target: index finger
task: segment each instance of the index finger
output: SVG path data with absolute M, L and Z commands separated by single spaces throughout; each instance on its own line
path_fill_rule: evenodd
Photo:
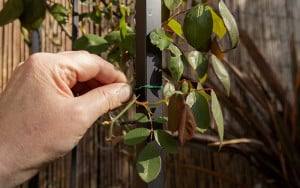
M 118 69 L 113 65 L 100 57 L 94 54 L 91 54 L 87 52 L 83 51 L 71 51 L 67 52 L 63 52 L 59 54 L 71 60 L 71 66 L 76 73 L 77 81 L 82 82 L 88 81 L 89 80 L 94 79 L 98 81 L 103 84 L 116 83 L 126 83 L 127 79 L 123 72 Z

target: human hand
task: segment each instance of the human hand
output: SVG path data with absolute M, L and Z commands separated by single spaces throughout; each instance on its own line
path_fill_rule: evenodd
M 110 110 L 119 106 L 130 98 L 131 94 L 131 89 L 127 82 L 125 75 L 115 68 L 114 66 L 97 56 L 82 51 L 80 52 L 65 52 L 56 54 L 44 53 L 40 53 L 32 55 L 23 63 L 17 67 L 0 99 L 0 187 L 13 187 L 25 181 L 35 174 L 42 165 L 66 154 L 76 145 L 88 129 L 98 117 Z M 78 98 L 73 96 L 79 94 Z

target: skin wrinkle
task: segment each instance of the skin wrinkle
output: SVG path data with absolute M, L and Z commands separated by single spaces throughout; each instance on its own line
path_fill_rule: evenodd
M 59 93 L 67 97 L 73 97 L 73 93 L 69 88 L 74 86 L 76 82 L 76 74 L 74 70 L 69 70 L 72 68 L 65 65 L 59 64 L 58 66 L 54 66 L 52 73 L 53 80 L 55 81 L 56 85 L 58 88 Z

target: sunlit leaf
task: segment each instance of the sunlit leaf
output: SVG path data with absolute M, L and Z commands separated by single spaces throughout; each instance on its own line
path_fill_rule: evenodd
M 181 86 L 181 90 L 184 94 L 188 93 L 190 88 L 189 87 L 189 82 L 186 80 L 182 80 Z
M 168 133 L 162 130 L 158 130 L 160 129 L 154 131 L 154 135 L 155 139 L 159 145 L 160 146 L 167 152 L 172 153 L 177 153 L 177 143 L 175 139 Z
M 167 49 L 171 52 L 173 56 L 178 56 L 182 55 L 182 53 L 180 49 L 174 44 L 172 43 L 171 42 Z
M 153 142 L 149 143 L 148 143 L 139 154 L 138 157 L 136 165 L 136 168 L 139 175 L 144 182 L 148 183 L 152 181 L 158 176 L 161 169 L 161 158 L 158 151 L 157 147 L 155 146 Z
M 128 132 L 124 138 L 124 143 L 128 145 L 134 145 L 138 144 L 142 142 L 150 135 L 151 131 L 150 129 L 142 128 L 136 128 Z
M 230 92 L 230 79 L 229 74 L 222 62 L 214 55 L 212 55 L 211 58 L 212 58 L 212 62 L 213 68 L 218 78 L 221 82 L 225 89 L 227 93 L 228 96 Z
M 174 84 L 170 83 L 172 82 L 167 82 L 164 86 L 163 90 L 163 94 L 164 98 L 168 98 L 172 96 L 173 95 L 175 91 L 175 87 Z
M 164 0 L 165 5 L 169 10 L 173 10 L 179 7 L 182 1 L 180 0 Z
M 234 17 L 231 13 L 229 9 L 228 9 L 226 5 L 223 1 L 224 0 L 220 0 L 219 3 L 219 11 L 226 27 L 228 31 L 232 47 L 235 48 L 239 43 L 239 33 L 238 29 L 237 24 Z
M 178 129 L 178 133 L 179 143 L 182 145 L 188 141 L 192 139 L 195 132 L 197 126 L 196 125 L 196 121 L 195 121 L 193 113 L 188 104 L 185 104 L 183 110 L 183 114 L 181 117 Z
M 184 66 L 181 56 L 174 56 L 176 57 L 171 56 L 168 63 L 168 68 L 171 73 L 173 80 L 174 78 L 175 83 L 179 83 L 178 82 L 180 79 L 182 75 L 184 70 Z
M 191 51 L 188 55 L 188 61 L 191 66 L 195 71 L 197 74 L 199 78 L 199 79 L 204 77 L 206 74 L 208 70 L 208 58 L 200 52 L 198 51 Z
M 184 109 L 185 103 L 184 95 L 175 93 L 170 98 L 168 108 L 168 131 L 169 129 L 172 133 L 173 132 L 177 131 L 181 120 L 184 115 L 185 111 Z
M 160 28 L 156 28 L 155 30 L 150 33 L 150 35 L 151 43 L 159 48 L 161 51 L 167 48 L 173 40 L 171 36 L 162 29 Z
M 187 105 L 188 104 L 191 109 L 194 116 L 194 118 L 197 124 L 197 127 L 202 131 L 199 131 L 203 133 L 209 127 L 210 123 L 210 116 L 209 105 L 207 100 L 203 95 L 198 92 L 192 92 L 187 96 L 186 101 Z
M 219 136 L 220 142 L 222 143 L 224 135 L 224 123 L 223 116 L 220 104 L 214 91 L 212 89 L 211 94 L 212 105 L 211 103 L 212 112 L 214 119 L 216 123 Z
M 56 3 L 54 4 L 50 7 L 50 10 L 49 10 L 51 14 L 58 23 L 62 24 L 66 24 L 68 21 L 68 10 L 61 4 Z
M 78 50 L 85 50 L 90 52 L 91 53 L 98 54 L 106 51 L 107 50 L 109 45 L 107 41 L 103 38 L 97 35 L 92 34 L 88 34 L 81 37 L 74 42 L 74 48 Z
M 175 33 L 179 36 L 183 38 L 183 33 L 181 24 L 176 21 L 175 19 L 171 19 L 170 22 L 169 20 L 167 26 L 168 24 L 169 28 L 173 29 L 171 30 L 175 32 L 173 33 Z
M 140 123 L 145 123 L 149 122 L 149 120 L 147 116 L 148 115 L 146 115 L 142 113 L 136 113 L 135 116 L 135 121 L 139 122 Z
M 1 11 L 0 12 L 0 26 L 6 25 L 7 24 L 18 18 L 23 12 L 24 7 L 23 2 L 23 0 L 8 0 L 4 5 Z
M 127 28 L 126 17 L 130 15 L 130 8 L 122 4 L 120 6 L 120 11 L 122 16 L 119 22 L 119 26 L 121 34 L 121 38 L 124 39 L 126 36 L 127 32 Z
M 213 32 L 220 38 L 218 39 L 222 39 L 225 35 L 227 31 L 223 21 L 216 13 L 212 8 L 208 6 L 208 8 L 210 11 L 212 15 L 213 23 Z

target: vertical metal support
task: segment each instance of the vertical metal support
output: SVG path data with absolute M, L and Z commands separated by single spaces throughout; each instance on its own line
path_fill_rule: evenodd
M 31 54 L 39 52 L 41 52 L 41 40 L 42 42 L 41 33 L 41 28 L 39 27 L 38 29 L 31 31 L 31 47 L 30 51 L 31 49 Z
M 156 28 L 161 27 L 161 0 L 137 0 L 136 3 L 136 68 L 136 87 L 145 86 L 143 85 L 162 86 L 161 57 L 161 52 L 154 47 L 152 45 L 149 38 L 149 33 Z M 159 89 L 150 89 L 144 88 L 137 91 L 136 94 L 140 96 L 139 100 L 151 102 L 156 102 L 162 99 L 162 91 Z M 164 178 L 163 167 L 161 172 L 157 179 L 153 181 L 148 184 L 148 188 L 155 188 L 164 187 Z M 163 107 L 159 106 L 153 109 L 153 117 L 157 117 L 162 115 L 162 108 Z M 160 127 L 163 125 L 157 124 L 153 127 Z
M 41 51 L 41 42 L 42 40 L 41 35 L 41 28 L 39 27 L 38 29 L 31 31 L 31 39 L 30 54 L 36 53 Z M 28 183 L 28 187 L 33 188 L 38 188 L 39 186 L 39 173 L 32 178 L 30 179 Z
M 72 45 L 73 47 L 73 42 L 77 39 L 78 35 L 78 24 L 79 20 L 78 7 L 78 0 L 73 0 L 72 3 L 73 8 L 72 11 Z M 72 150 L 71 157 L 72 157 L 71 162 L 71 169 L 70 184 L 70 188 L 76 188 L 76 183 L 77 165 L 77 147 L 76 147 Z

